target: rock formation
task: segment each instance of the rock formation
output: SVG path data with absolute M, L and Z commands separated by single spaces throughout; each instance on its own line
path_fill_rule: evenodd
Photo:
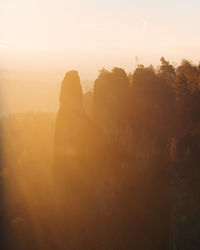
M 86 244 L 87 248 L 91 242 L 93 232 L 98 223 L 95 218 L 101 205 L 100 190 L 103 179 L 103 170 L 105 167 L 103 153 L 105 147 L 101 131 L 86 115 L 82 103 L 82 91 L 79 77 L 77 71 L 71 71 L 66 74 L 61 86 L 60 97 L 60 107 L 57 115 L 55 137 L 55 148 L 53 177 L 55 186 L 55 198 L 57 213 L 61 219 L 59 226 L 63 234 L 62 238 L 65 242 L 68 237 L 69 248 L 70 245 L 79 249 L 80 245 Z

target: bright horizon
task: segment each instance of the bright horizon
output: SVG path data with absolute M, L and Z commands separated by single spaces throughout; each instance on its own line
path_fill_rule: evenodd
M 87 89 L 91 87 L 98 75 L 99 70 L 103 68 L 110 70 L 114 67 L 122 67 L 127 73 L 132 72 L 136 66 L 136 55 L 138 59 L 137 64 L 152 65 L 156 66 L 160 65 L 160 59 L 162 55 L 173 64 L 178 65 L 184 57 L 196 64 L 200 61 L 200 34 L 199 30 L 200 18 L 199 12 L 200 8 L 200 2 L 196 0 L 175 0 L 161 1 L 155 0 L 149 1 L 145 0 L 135 1 L 126 0 L 122 1 L 112 0 L 108 1 L 80 0 L 75 1 L 69 0 L 0 0 L 0 21 L 1 25 L 0 42 L 0 69 L 1 103 L 1 112 L 5 113 L 29 111 L 56 111 L 58 106 L 58 95 L 61 82 L 66 72 L 73 69 L 78 70 L 83 88 Z
M 40 71 L 44 72 L 50 70 L 62 72 L 72 69 L 77 69 L 82 77 L 88 79 L 95 79 L 99 70 L 103 67 L 110 69 L 115 66 L 123 67 L 127 71 L 133 71 L 135 64 L 135 56 L 139 58 L 138 63 L 159 65 L 159 60 L 162 55 L 171 62 L 180 63 L 182 58 L 187 58 L 195 63 L 199 63 L 200 39 L 200 34 L 199 30 L 200 18 L 199 14 L 200 2 L 196 0 L 186 1 L 175 0 L 161 1 L 154 0 L 150 1 L 129 1 L 131 0 L 118 1 L 110 0 L 109 3 L 105 0 L 101 1 L 81 0 L 74 1 L 70 0 L 66 1 L 62 0 L 55 1 L 39 0 L 1 0 L 0 4 L 1 10 L 1 14 L 0 21 L 2 25 L 0 39 L 0 49 L 1 61 L 0 68 L 3 70 L 26 70 L 35 72 Z

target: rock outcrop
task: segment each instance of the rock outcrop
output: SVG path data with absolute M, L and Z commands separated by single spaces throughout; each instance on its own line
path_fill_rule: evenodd
M 105 145 L 103 135 L 100 129 L 86 115 L 82 103 L 82 91 L 79 77 L 77 71 L 69 71 L 66 75 L 62 83 L 60 94 L 60 107 L 57 115 L 55 137 L 55 148 L 53 177 L 55 186 L 55 200 L 58 218 L 60 218 L 59 227 L 61 234 L 61 241 L 68 242 L 68 247 L 78 248 L 85 245 L 85 250 L 91 248 L 93 234 L 97 231 L 93 229 L 98 226 L 98 221 L 94 218 L 98 218 L 99 210 L 101 206 L 101 192 L 98 191 L 101 189 L 104 174 L 103 173 L 105 167 L 104 160 Z

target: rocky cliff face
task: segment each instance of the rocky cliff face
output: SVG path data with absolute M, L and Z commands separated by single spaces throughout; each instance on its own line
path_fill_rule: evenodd
M 60 97 L 60 105 L 56 120 L 55 143 L 55 147 L 53 173 L 55 192 L 55 199 L 58 222 L 58 228 L 61 232 L 61 239 L 69 248 L 72 247 L 76 249 L 85 244 L 85 249 L 91 248 L 95 230 L 99 224 L 95 217 L 99 217 L 99 208 L 103 206 L 100 189 L 104 180 L 105 156 L 105 148 L 104 138 L 102 133 L 98 126 L 87 117 L 82 104 L 82 91 L 79 77 L 77 71 L 71 71 L 66 74 L 61 86 Z
M 102 71 L 95 83 L 94 90 L 94 116 L 96 120 L 104 130 L 107 136 L 112 153 L 109 167 L 112 174 L 109 177 L 111 199 L 110 206 L 113 207 L 112 220 L 116 228 L 120 228 L 114 231 L 122 243 L 126 241 L 127 246 L 138 249 L 169 249 L 170 227 L 169 215 L 170 213 L 169 190 L 169 177 L 167 172 L 168 164 L 166 153 L 169 132 L 164 125 L 164 121 L 160 121 L 163 115 L 162 113 L 167 107 L 160 105 L 159 100 L 156 100 L 157 94 L 150 88 L 157 86 L 155 75 L 151 72 L 153 82 L 148 85 L 148 82 L 139 82 L 141 89 L 148 87 L 147 91 L 144 93 L 132 88 L 129 84 L 128 78 L 122 69 L 115 68 L 112 72 Z M 149 71 L 145 80 L 149 81 Z M 146 238 L 146 243 L 142 242 L 142 238 Z M 127 227 L 129 232 L 127 235 Z

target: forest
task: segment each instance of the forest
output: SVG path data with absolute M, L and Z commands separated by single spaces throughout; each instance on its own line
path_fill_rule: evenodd
M 79 75 L 76 70 L 68 71 L 60 85 L 59 108 L 58 113 L 41 112 L 12 113 L 1 118 L 0 123 L 1 142 L 0 147 L 0 183 L 2 200 L 0 210 L 2 224 L 0 241 L 3 249 L 36 250 L 94 249 L 105 250 L 200 250 L 200 198 L 199 194 L 200 178 L 200 67 L 185 59 L 176 67 L 162 57 L 160 66 L 155 69 L 152 65 L 145 67 L 141 64 L 128 74 L 121 68 L 116 67 L 111 71 L 101 69 L 92 89 L 83 93 Z

